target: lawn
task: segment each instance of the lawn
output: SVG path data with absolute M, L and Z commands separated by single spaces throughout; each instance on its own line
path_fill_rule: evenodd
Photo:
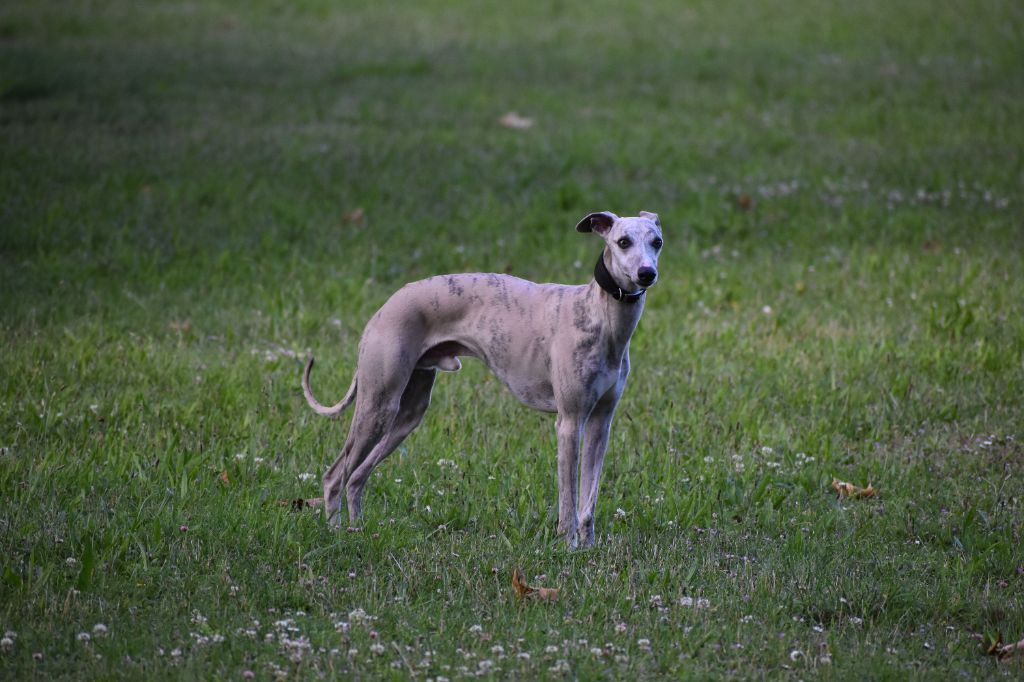
M 1018 2 L 770 0 L 766 2 L 413 2 L 75 2 L 9 0 L 0 7 L 0 627 L 0 679 L 19 679 L 618 678 L 1019 678 L 1024 654 L 999 662 L 985 646 L 1024 638 L 1024 15 Z M 342 444 L 348 424 L 313 415 L 298 386 L 305 357 L 317 355 L 316 394 L 333 403 L 348 387 L 363 324 L 403 282 L 443 272 L 508 272 L 537 281 L 587 282 L 600 241 L 572 229 L 591 210 L 633 215 L 642 209 L 660 213 L 667 245 L 631 349 L 633 371 L 611 433 L 593 550 L 569 552 L 558 538 L 554 418 L 522 408 L 478 362 L 439 378 L 425 422 L 370 479 L 360 531 L 332 533 L 314 509 L 294 509 L 289 501 L 319 496 L 319 478 Z M 531 584 L 560 589 L 558 603 L 517 599 L 510 580 L 517 566 Z M 836 499 L 833 477 L 878 490 L 873 499 Z

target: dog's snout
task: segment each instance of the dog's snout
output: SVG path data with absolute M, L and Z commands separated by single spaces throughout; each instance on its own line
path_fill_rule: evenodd
M 649 267 L 643 267 L 639 269 L 637 277 L 640 284 L 646 286 L 652 284 L 656 278 L 657 274 L 656 269 Z

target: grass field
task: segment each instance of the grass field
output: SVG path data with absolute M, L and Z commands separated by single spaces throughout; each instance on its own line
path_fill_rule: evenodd
M 0 679 L 312 678 L 800 678 L 1019 678 L 1024 656 L 1000 662 L 982 651 L 988 640 L 1024 638 L 1024 155 L 1024 12 L 1018 2 L 668 2 L 327 2 L 4 2 L 0 9 L 0 617 Z M 317 355 L 316 392 L 333 403 L 347 388 L 363 323 L 401 283 L 440 272 L 502 271 L 539 281 L 586 282 L 600 242 L 572 230 L 578 218 L 595 209 L 633 215 L 642 208 L 661 214 L 667 249 L 632 346 L 633 374 L 614 423 L 592 551 L 568 552 L 557 538 L 554 419 L 521 407 L 478 362 L 439 379 L 425 424 L 370 479 L 361 533 L 331 533 L 314 510 L 293 511 L 278 501 L 319 495 L 319 477 L 342 443 L 348 423 L 321 419 L 306 408 L 298 385 L 304 357 Z M 517 565 L 532 583 L 561 589 L 557 605 L 518 601 L 509 580 Z M 833 477 L 878 488 L 878 498 L 839 502 L 828 486 Z M 534 124 L 519 130 L 498 123 L 513 110 Z

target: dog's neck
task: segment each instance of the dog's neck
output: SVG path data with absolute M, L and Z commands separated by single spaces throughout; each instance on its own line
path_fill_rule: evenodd
M 591 300 L 591 310 L 600 311 L 598 316 L 602 328 L 600 333 L 606 338 L 610 346 L 610 353 L 616 357 L 620 357 L 627 347 L 642 314 L 644 309 L 644 296 L 632 304 L 624 304 L 620 301 L 616 300 L 595 280 L 591 280 L 586 291 L 586 297 Z

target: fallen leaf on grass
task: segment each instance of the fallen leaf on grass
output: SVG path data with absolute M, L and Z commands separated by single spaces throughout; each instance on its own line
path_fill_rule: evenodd
M 358 207 L 342 215 L 342 220 L 347 223 L 351 223 L 362 224 L 364 221 L 366 216 L 365 211 L 362 207 Z
M 290 506 L 293 511 L 298 511 L 304 508 L 315 508 L 320 506 L 323 504 L 323 500 L 322 496 L 317 498 L 298 498 L 286 500 L 278 500 L 278 506 Z
M 531 118 L 521 116 L 516 112 L 512 111 L 505 114 L 499 120 L 500 124 L 508 128 L 522 130 L 532 128 L 534 124 L 534 120 Z
M 1002 633 L 998 633 L 997 638 L 989 644 L 986 650 L 986 654 L 996 656 L 1000 661 L 1005 660 L 1018 653 L 1024 651 L 1024 639 L 1015 643 L 1003 644 Z
M 521 569 L 517 567 L 513 570 L 512 579 L 512 584 L 517 594 L 521 598 L 534 598 L 542 601 L 553 602 L 558 601 L 558 589 L 539 587 L 533 587 L 526 584 L 524 575 Z
M 222 484 L 226 486 L 230 484 L 229 475 L 226 469 L 219 474 L 218 479 Z
M 833 478 L 831 486 L 838 494 L 840 499 L 844 498 L 861 499 L 874 497 L 878 492 L 870 484 L 865 488 L 861 488 L 853 484 Z

